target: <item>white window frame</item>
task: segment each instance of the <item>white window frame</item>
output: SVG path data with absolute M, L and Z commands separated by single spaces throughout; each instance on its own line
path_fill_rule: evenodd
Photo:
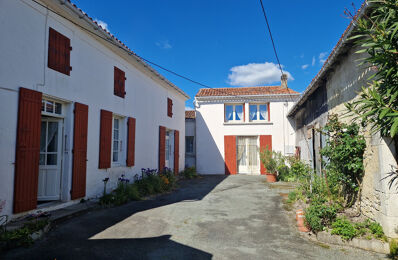
M 224 109 L 224 122 L 228 123 L 231 122 L 244 122 L 245 112 L 245 104 L 243 103 L 240 103 L 236 104 L 225 104 Z M 227 118 L 226 111 L 227 106 L 232 106 L 233 108 L 233 118 L 232 120 L 228 120 Z M 242 106 L 242 118 L 240 120 L 236 120 L 236 106 Z
M 42 99 L 42 103 L 41 114 L 44 115 L 54 117 L 63 118 L 64 116 L 65 107 L 63 103 L 59 101 L 52 99 L 44 97 Z M 52 103 L 53 103 L 53 107 L 52 111 L 48 111 L 46 106 L 47 102 Z M 56 106 L 57 104 L 61 106 L 61 113 L 57 113 L 55 112 Z M 44 105 L 44 110 L 42 110 L 43 108 Z
M 126 118 L 122 116 L 116 115 L 114 114 L 112 118 L 112 133 L 111 154 L 111 158 L 112 166 L 114 167 L 125 166 L 126 164 Z M 118 143 L 118 151 L 117 149 L 118 156 L 118 160 L 114 161 L 114 149 L 114 142 L 117 141 Z M 118 132 L 118 138 L 116 141 L 114 137 L 115 129 L 115 119 L 119 120 L 118 127 L 119 127 Z
M 270 121 L 268 117 L 269 111 L 269 103 L 249 103 L 249 110 L 248 114 L 249 122 L 268 122 Z M 257 106 L 257 110 L 256 113 L 257 119 L 255 120 L 251 120 L 250 111 L 250 106 L 252 106 L 255 105 Z M 265 119 L 260 119 L 260 105 L 265 105 L 267 108 L 267 114 Z

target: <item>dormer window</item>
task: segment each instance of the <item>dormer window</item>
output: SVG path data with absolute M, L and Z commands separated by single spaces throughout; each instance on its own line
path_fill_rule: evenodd
M 244 118 L 244 108 L 243 104 L 227 104 L 229 105 L 225 105 L 225 122 L 243 122 Z

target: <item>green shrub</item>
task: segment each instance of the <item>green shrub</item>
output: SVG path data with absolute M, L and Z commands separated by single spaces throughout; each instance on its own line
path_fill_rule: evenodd
M 188 167 L 183 170 L 185 171 L 182 171 L 182 176 L 183 174 L 184 178 L 189 179 L 197 178 L 198 176 L 196 170 L 196 168 L 194 167 Z
M 275 152 L 274 152 L 268 148 L 268 144 L 265 149 L 263 149 L 260 153 L 260 158 L 261 162 L 265 168 L 266 168 L 268 173 L 272 173 L 273 174 L 277 172 L 277 168 L 278 164 L 277 160 L 275 157 Z
M 398 240 L 396 239 L 391 239 L 390 244 L 389 242 L 390 248 L 390 254 L 389 256 L 393 259 L 398 259 Z
M 357 229 L 354 226 L 350 221 L 344 218 L 337 218 L 332 224 L 332 229 L 331 234 L 334 234 L 339 235 L 345 240 L 350 240 L 358 235 Z
M 383 229 L 379 223 L 375 222 L 371 222 L 369 226 L 369 229 L 374 236 L 374 237 L 378 239 L 382 239 L 386 240 L 386 238 Z
M 305 218 L 308 225 L 315 233 L 323 230 L 326 226 L 330 225 L 336 217 L 336 215 L 340 208 L 337 204 L 330 203 L 326 203 L 322 197 L 317 197 L 312 200 L 310 205 L 305 211 Z

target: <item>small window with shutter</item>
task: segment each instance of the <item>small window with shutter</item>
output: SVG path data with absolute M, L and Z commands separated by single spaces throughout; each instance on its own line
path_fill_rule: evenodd
M 125 76 L 125 72 L 116 67 L 114 67 L 114 95 L 124 98 L 126 93 L 125 90 L 125 82 L 126 78 Z
M 48 56 L 48 67 L 54 70 L 64 74 L 69 75 L 72 68 L 70 65 L 70 52 L 72 48 L 70 44 L 70 39 L 58 32 L 52 28 L 49 28 L 49 33 Z
M 172 109 L 173 105 L 173 103 L 172 99 L 168 98 L 167 101 L 167 115 L 170 117 L 174 116 L 173 115 Z

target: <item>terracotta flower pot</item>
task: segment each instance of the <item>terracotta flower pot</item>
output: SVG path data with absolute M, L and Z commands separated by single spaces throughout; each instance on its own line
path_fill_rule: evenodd
M 268 182 L 272 183 L 277 181 L 277 176 L 278 175 L 274 174 L 267 173 L 266 176 L 267 182 Z
M 304 211 L 301 209 L 299 210 L 297 210 L 296 213 L 296 221 L 297 221 L 300 215 L 304 215 Z

